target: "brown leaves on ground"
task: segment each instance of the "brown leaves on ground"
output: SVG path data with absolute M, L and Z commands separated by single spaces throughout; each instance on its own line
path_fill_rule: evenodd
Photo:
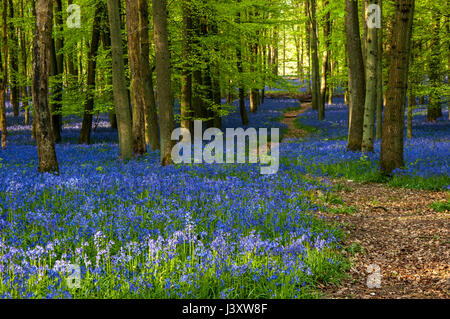
M 338 193 L 344 201 L 345 205 L 357 207 L 358 211 L 351 215 L 346 214 L 337 216 L 327 213 L 329 217 L 338 218 L 347 236 L 343 244 L 344 247 L 357 247 L 361 249 L 347 249 L 347 253 L 353 265 L 349 274 L 351 278 L 346 280 L 338 287 L 329 287 L 323 291 L 328 298 L 449 298 L 450 278 L 450 240 L 449 236 L 450 224 L 450 212 L 437 213 L 429 207 L 434 201 L 445 201 L 449 193 L 393 188 L 379 184 L 362 184 L 340 181 L 346 185 L 345 191 Z M 379 265 L 381 275 L 381 288 L 368 288 L 367 281 L 370 275 L 367 271 L 369 265 Z
M 338 181 L 344 185 L 343 191 L 336 193 L 343 199 L 345 207 L 355 208 L 351 213 L 335 214 L 329 212 L 323 214 L 339 220 L 346 235 L 343 246 L 352 264 L 349 275 L 338 287 L 319 286 L 327 298 L 338 298 L 342 299 L 353 298 L 389 298 L 396 299 L 449 298 L 450 280 L 450 212 L 437 213 L 430 207 L 433 202 L 446 200 L 450 193 L 393 188 L 380 184 L 361 184 L 348 181 Z M 287 112 L 282 122 L 290 128 L 284 138 L 296 138 L 305 136 L 307 133 L 296 128 L 294 122 L 296 117 L 311 107 L 310 103 L 305 103 L 301 110 Z M 368 288 L 368 280 L 375 269 L 379 269 L 381 282 L 380 288 Z

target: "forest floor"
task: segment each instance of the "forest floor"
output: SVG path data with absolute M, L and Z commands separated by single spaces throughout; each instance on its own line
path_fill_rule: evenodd
M 308 133 L 304 130 L 300 129 L 295 126 L 295 121 L 298 116 L 311 108 L 311 104 L 312 103 L 308 102 L 306 103 L 302 103 L 300 109 L 285 112 L 283 117 L 281 121 L 281 123 L 286 125 L 289 128 L 285 131 L 283 142 L 287 139 L 296 138 L 300 138 L 306 136 Z
M 344 252 L 350 260 L 352 268 L 339 286 L 320 287 L 326 298 L 352 299 L 381 298 L 397 299 L 402 298 L 449 298 L 450 282 L 450 235 L 450 212 L 437 213 L 431 208 L 431 204 L 438 201 L 445 201 L 449 193 L 441 192 L 394 188 L 381 184 L 364 184 L 342 179 L 332 181 L 336 185 L 340 185 L 340 191 L 334 195 L 341 198 L 346 209 L 336 209 L 322 214 L 338 221 L 346 235 L 343 242 Z M 304 137 L 307 133 L 295 127 L 295 118 L 311 106 L 305 104 L 300 110 L 285 113 L 282 123 L 289 125 L 285 138 Z M 368 279 L 379 271 L 380 284 L 378 288 L 369 288 Z

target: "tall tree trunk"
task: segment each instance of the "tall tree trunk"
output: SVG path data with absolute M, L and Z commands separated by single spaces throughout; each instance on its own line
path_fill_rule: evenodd
M 243 125 L 245 126 L 249 124 L 248 116 L 246 111 L 245 102 L 245 93 L 244 82 L 242 78 L 243 74 L 243 70 L 242 47 L 242 42 L 240 38 L 238 39 L 239 43 L 236 50 L 237 60 L 237 66 L 239 78 L 238 82 L 239 88 L 239 106 L 242 124 Z M 237 24 L 241 24 L 241 14 L 242 13 L 238 12 L 236 22 Z
M 157 113 L 157 109 L 154 91 L 153 78 L 153 71 L 149 61 L 150 43 L 147 27 L 149 23 L 148 5 L 147 0 L 139 0 L 139 19 L 142 32 L 141 33 L 141 67 L 143 86 L 143 95 L 145 115 L 145 123 L 146 141 L 152 150 L 157 150 L 160 148 L 159 131 Z
M 7 8 L 8 4 L 7 1 L 3 1 L 3 7 L 2 18 L 3 22 L 2 31 L 2 49 L 0 53 L 0 60 L 1 60 L 1 54 L 3 54 L 3 60 L 4 61 L 0 61 L 0 70 L 2 75 L 2 79 L 0 89 L 0 119 L 1 141 L 1 148 L 6 150 L 7 142 L 7 133 L 6 110 L 6 96 L 8 77 L 8 67 L 7 63 L 8 59 L 8 51 L 7 18 Z
M 101 37 L 101 41 L 105 50 L 111 50 L 111 39 L 109 21 L 108 14 L 109 13 L 105 12 L 105 21 L 103 21 Z M 116 115 L 115 108 L 111 109 L 108 112 L 111 129 L 116 130 L 118 129 L 117 117 Z M 112 77 L 108 75 L 108 84 L 112 86 Z
M 192 100 L 192 108 L 194 115 L 195 120 L 196 119 L 204 118 L 208 117 L 204 113 L 205 108 L 204 105 L 204 98 L 203 81 L 202 70 L 198 62 L 193 65 L 193 76 L 192 91 L 193 95 Z M 193 45 L 193 49 L 194 61 L 198 61 L 202 58 L 201 39 L 202 35 L 201 28 L 201 9 L 199 6 L 200 3 L 195 1 L 191 3 L 193 4 L 192 13 Z
M 367 38 L 365 42 L 366 54 L 366 92 L 364 112 L 363 137 L 362 146 L 362 152 L 374 152 L 375 128 L 375 117 L 377 105 L 378 86 L 377 88 L 378 81 L 377 76 L 379 59 L 378 58 L 379 53 L 378 50 L 378 28 L 368 28 L 367 33 Z M 372 0 L 372 3 L 378 5 L 378 0 Z
M 311 49 L 312 71 L 312 108 L 319 111 L 319 120 L 323 119 L 323 109 L 321 110 L 319 109 L 321 104 L 320 81 L 319 61 L 317 28 L 316 11 L 316 0 L 308 0 L 306 5 L 309 5 L 309 17 L 310 21 L 311 43 Z
M 13 109 L 14 116 L 19 116 L 19 101 L 20 89 L 18 85 L 17 75 L 19 71 L 18 66 L 18 42 L 15 24 L 14 23 L 14 10 L 13 1 L 9 0 L 9 44 L 10 42 L 9 49 L 10 75 L 10 98 Z
M 119 0 L 107 0 L 109 21 L 110 23 L 111 45 L 113 72 L 113 82 L 114 100 L 118 124 L 119 142 L 120 151 L 121 155 L 125 160 L 130 159 L 133 155 L 133 146 L 132 131 L 130 107 L 124 71 L 124 63 L 121 33 L 121 28 L 119 10 Z
M 77 63 L 74 63 L 74 59 L 73 52 L 68 52 L 67 57 L 67 62 L 68 70 L 70 77 L 74 80 L 78 78 L 78 72 Z M 68 5 L 69 7 L 72 3 L 73 5 L 73 0 L 68 0 Z
M 278 76 L 279 72 L 279 35 L 278 31 L 277 26 L 275 26 L 273 34 L 273 59 L 272 63 L 273 69 L 272 68 L 274 76 Z
M 323 30 L 325 42 L 325 47 L 326 45 L 325 51 L 323 55 L 322 65 L 321 94 L 321 103 L 319 106 L 319 120 L 323 120 L 325 115 L 325 107 L 326 99 L 328 84 L 328 75 L 331 69 L 330 64 L 330 47 L 331 43 L 330 39 L 331 33 L 331 22 L 330 11 L 327 11 L 325 18 L 324 28 Z M 329 2 L 328 0 L 325 0 L 324 5 L 325 10 L 328 10 Z
M 306 53 L 308 62 L 307 73 L 306 71 L 307 87 L 307 93 L 308 95 L 312 94 L 311 79 L 311 34 L 310 30 L 311 26 L 309 19 L 306 19 L 305 29 L 306 37 Z M 307 0 L 304 5 L 305 5 L 305 14 L 308 18 L 309 16 L 309 0 Z
M 430 84 L 429 104 L 427 110 L 427 122 L 435 122 L 438 118 L 442 116 L 442 112 L 440 88 L 441 85 L 440 76 L 441 71 L 440 68 L 441 57 L 440 52 L 440 21 L 441 17 L 440 14 L 433 12 L 433 25 L 431 41 L 431 55 L 429 64 Z
M 51 124 L 51 120 L 49 104 L 49 79 L 48 77 L 50 65 L 52 36 L 53 16 L 53 11 L 52 0 L 38 0 L 36 4 L 36 33 L 34 37 L 33 68 L 33 105 L 35 109 L 36 123 L 36 137 L 39 165 L 39 172 L 44 172 L 59 173 L 59 169 L 55 149 L 53 134 Z
M 414 94 L 414 90 L 412 81 L 410 82 L 409 93 L 408 101 L 407 118 L 407 138 L 410 139 L 413 137 L 413 112 L 414 108 L 416 105 L 416 98 Z
M 250 71 L 253 75 L 252 86 L 250 89 L 250 109 L 252 113 L 256 112 L 258 107 L 259 101 L 258 90 L 255 88 L 256 84 L 256 73 L 255 75 L 256 70 L 255 66 L 258 49 L 258 47 L 256 43 L 252 43 L 250 46 L 250 53 L 251 57 L 250 66 Z
M 378 45 L 378 52 L 377 75 L 377 100 L 376 121 L 376 139 L 379 140 L 381 139 L 382 131 L 382 124 L 383 102 L 383 28 L 378 28 L 378 35 L 377 39 Z M 380 8 L 381 20 L 383 15 L 383 6 L 381 0 L 379 4 Z
M 168 38 L 167 15 L 167 0 L 152 0 L 153 6 L 154 39 L 155 43 L 156 63 L 157 89 L 157 98 L 159 109 L 159 118 L 161 135 L 161 164 L 164 166 L 172 164 L 171 151 L 172 153 L 173 142 L 171 136 L 174 126 L 173 104 L 171 90 L 171 79 L 170 60 Z
M 192 0 L 183 0 L 182 6 L 183 20 L 183 45 L 182 54 L 184 62 L 181 77 L 181 118 L 182 116 L 181 126 L 191 131 L 193 130 L 192 111 L 192 64 L 191 60 L 192 40 L 192 27 L 193 29 L 192 20 Z
M 100 39 L 101 22 L 105 17 L 105 10 L 103 2 L 99 1 L 96 8 L 94 18 L 92 30 L 92 35 L 90 45 L 90 51 L 88 55 L 88 67 L 87 90 L 87 98 L 85 104 L 82 126 L 78 143 L 81 144 L 90 144 L 90 139 L 92 124 L 94 105 L 94 93 L 96 85 L 96 62 Z
M 347 42 L 347 47 L 349 70 L 349 92 L 350 90 L 349 121 L 348 149 L 352 151 L 357 151 L 361 150 L 363 129 L 365 94 L 365 79 L 363 59 L 361 48 L 361 43 L 358 16 L 358 2 L 353 0 L 346 0 L 346 23 L 345 23 Z
M 447 41 L 447 79 L 449 85 L 450 83 L 450 37 L 448 36 L 450 33 L 450 17 L 448 14 L 445 19 L 446 23 Z M 446 0 L 446 12 L 450 12 L 450 0 Z M 450 119 L 450 94 L 448 94 L 447 96 L 449 115 L 449 121 Z
M 415 0 L 397 0 L 395 10 L 395 22 L 393 26 L 393 31 L 392 42 L 390 52 L 390 65 L 388 85 L 386 96 L 387 98 L 386 109 L 383 124 L 383 129 L 380 162 L 380 169 L 385 174 L 391 174 L 393 170 L 403 167 L 404 161 L 403 157 L 404 141 L 404 120 L 406 97 L 408 81 L 408 74 L 410 54 L 410 45 L 414 13 Z
M 54 84 L 52 88 L 52 98 L 53 102 L 51 103 L 52 119 L 53 135 L 56 143 L 61 142 L 62 118 L 62 87 L 63 65 L 64 54 L 59 51 L 64 47 L 64 45 L 61 34 L 54 40 L 52 40 L 52 54 L 51 52 L 52 59 L 51 68 L 54 79 Z M 63 28 L 62 5 L 62 0 L 56 0 L 55 15 L 56 29 L 61 32 Z
M 22 74 L 26 80 L 28 78 L 28 74 L 27 70 L 28 68 L 27 63 L 28 59 L 27 50 L 27 46 L 25 34 L 25 28 L 21 26 L 20 33 L 20 42 L 21 52 L 22 62 L 21 60 L 22 66 Z M 21 89 L 22 97 L 22 107 L 25 113 L 25 123 L 27 126 L 30 122 L 29 111 L 28 95 L 27 88 L 27 83 L 24 83 Z M 25 15 L 23 5 L 23 0 L 20 0 L 20 9 L 22 21 L 24 21 Z
M 126 0 L 126 18 L 128 42 L 128 47 L 130 67 L 130 81 L 133 119 L 132 123 L 133 143 L 134 153 L 138 155 L 142 155 L 146 153 L 145 124 L 145 117 L 144 106 L 141 65 L 141 48 L 140 41 L 141 26 L 146 33 L 145 27 L 139 25 L 139 15 L 138 4 L 136 0 Z

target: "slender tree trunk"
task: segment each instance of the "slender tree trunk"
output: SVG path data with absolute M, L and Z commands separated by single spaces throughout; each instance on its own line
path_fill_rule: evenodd
M 380 169 L 385 174 L 391 174 L 393 170 L 403 167 L 404 161 L 403 157 L 404 141 L 404 119 L 407 88 L 410 53 L 410 42 L 412 31 L 415 0 L 397 0 L 395 10 L 395 22 L 393 26 L 393 33 L 390 54 L 390 65 L 388 85 L 386 96 L 387 100 L 386 109 L 384 118 L 380 162 Z
M 382 124 L 383 102 L 383 27 L 378 30 L 378 36 L 377 40 L 378 44 L 378 51 L 377 74 L 377 94 L 376 127 L 376 139 L 379 140 L 381 139 L 382 131 Z M 383 15 L 383 9 L 382 2 L 384 1 L 379 1 L 379 5 L 381 10 L 381 19 Z
M 20 89 L 18 85 L 17 75 L 19 71 L 18 66 L 18 42 L 15 24 L 14 23 L 14 10 L 13 1 L 9 0 L 9 41 L 11 45 L 8 46 L 9 48 L 10 76 L 10 98 L 13 109 L 14 116 L 19 116 L 19 101 Z M 2 1 L 8 1 L 4 0 Z
M 311 49 L 312 71 L 312 108 L 319 111 L 319 119 L 322 120 L 324 116 L 323 109 L 320 108 L 321 103 L 320 82 L 320 78 L 318 48 L 317 26 L 316 13 L 316 0 L 308 0 L 307 5 L 309 5 L 310 33 L 311 31 Z
M 363 59 L 361 48 L 361 43 L 358 16 L 358 1 L 346 0 L 346 22 L 345 24 L 347 40 L 347 47 L 349 70 L 349 92 L 350 90 L 349 123 L 348 150 L 357 151 L 361 150 L 362 142 L 365 95 L 365 79 Z
M 375 117 L 377 106 L 377 97 L 378 93 L 377 89 L 378 79 L 377 81 L 378 61 L 379 63 L 378 54 L 379 56 L 378 47 L 378 32 L 377 28 L 371 28 L 367 30 L 367 38 L 365 42 L 366 54 L 366 94 L 364 112 L 363 138 L 362 145 L 362 152 L 374 152 L 375 128 Z M 372 4 L 378 4 L 378 0 L 372 0 Z
M 238 45 L 236 50 L 237 60 L 237 66 L 239 77 L 239 106 L 242 123 L 245 126 L 249 124 L 248 116 L 246 111 L 245 102 L 245 92 L 244 83 L 242 78 L 243 72 L 242 49 L 242 42 L 239 37 L 239 45 Z M 239 24 L 241 23 L 241 13 L 239 12 L 238 11 L 237 16 L 236 23 Z
M 111 39 L 109 21 L 108 14 L 109 13 L 105 12 L 105 19 L 102 30 L 101 36 L 101 40 L 103 44 L 104 49 L 107 50 L 111 50 Z M 115 108 L 111 109 L 108 112 L 111 129 L 116 130 L 118 129 L 117 117 L 116 115 Z M 108 84 L 112 86 L 112 76 L 108 76 Z
M 52 93 L 52 103 L 51 103 L 53 135 L 56 143 L 61 142 L 62 118 L 62 92 L 63 60 L 64 55 L 60 51 L 64 46 L 62 38 L 60 34 L 57 38 L 52 40 L 51 65 L 50 69 L 54 79 L 54 84 L 51 89 Z M 58 31 L 60 32 L 63 28 L 62 7 L 62 0 L 56 0 L 55 15 L 55 24 Z
M 449 85 L 450 83 L 450 37 L 448 36 L 450 33 L 450 16 L 446 15 L 446 22 L 447 42 L 447 79 Z M 448 106 L 449 114 L 449 121 L 450 119 L 450 94 L 448 94 L 447 97 Z M 446 11 L 449 12 L 450 10 L 450 1 L 448 0 L 446 2 Z
M 2 49 L 0 55 L 0 60 L 1 60 L 1 54 L 3 54 L 3 60 L 4 61 L 0 61 L 0 66 L 2 72 L 2 78 L 0 90 L 0 119 L 1 141 L 1 145 L 2 149 L 6 149 L 7 145 L 7 134 L 6 111 L 6 96 L 8 77 L 8 63 L 7 65 L 8 57 L 8 46 L 7 23 L 7 9 L 8 4 L 7 1 L 3 1 L 3 7 L 2 18 L 3 22 L 2 31 Z
M 206 118 L 206 114 L 204 114 L 204 100 L 203 81 L 202 70 L 199 65 L 199 63 L 195 63 L 193 66 L 194 68 L 193 73 L 192 94 L 193 92 L 192 101 L 192 107 L 194 115 L 194 118 L 198 119 L 202 118 Z M 201 39 L 202 35 L 201 28 L 201 9 L 198 2 L 192 2 L 193 6 L 192 12 L 193 42 L 193 49 L 194 61 L 198 61 L 202 58 Z
M 33 67 L 33 105 L 35 109 L 36 123 L 36 137 L 39 165 L 39 172 L 44 172 L 59 173 L 58 164 L 55 149 L 53 134 L 52 130 L 49 103 L 49 81 L 48 74 L 49 74 L 52 37 L 53 15 L 52 0 L 38 0 L 36 4 L 36 33 L 34 38 Z
M 410 83 L 409 92 L 408 102 L 407 119 L 407 138 L 410 139 L 413 137 L 413 112 L 414 108 L 416 105 L 416 99 L 414 93 L 414 89 L 412 83 Z
M 131 158 L 133 155 L 133 148 L 132 131 L 130 107 L 124 71 L 124 64 L 122 44 L 121 33 L 121 28 L 119 12 L 119 0 L 107 0 L 109 21 L 110 23 L 111 45 L 113 72 L 113 82 L 114 100 L 118 124 L 119 142 L 121 157 L 126 160 Z
M 92 36 L 90 44 L 90 51 L 88 55 L 88 67 L 87 90 L 87 96 L 80 135 L 78 143 L 81 144 L 90 144 L 90 139 L 92 124 L 94 105 L 94 93 L 96 85 L 96 62 L 100 39 L 100 27 L 102 19 L 105 19 L 104 15 L 105 9 L 103 6 L 103 2 L 97 2 L 97 7 L 95 12 L 92 30 Z
M 20 42 L 21 52 L 22 62 L 21 60 L 22 66 L 22 73 L 25 79 L 28 79 L 27 64 L 28 59 L 27 50 L 27 46 L 25 34 L 25 28 L 21 26 L 20 33 Z M 22 101 L 22 107 L 25 113 L 25 123 L 27 126 L 30 122 L 28 97 L 27 87 L 26 83 L 21 87 Z M 23 5 L 23 0 L 20 0 L 20 9 L 22 21 L 24 21 L 25 15 Z
M 279 72 L 279 34 L 276 26 L 275 25 L 273 36 L 274 45 L 273 46 L 273 59 L 272 63 L 273 69 L 273 74 L 276 76 L 278 76 Z
M 148 5 L 147 0 L 139 0 L 139 18 L 141 29 L 141 67 L 143 86 L 143 97 L 145 113 L 145 123 L 146 141 L 152 150 L 157 150 L 160 148 L 159 131 L 157 113 L 157 109 L 154 91 L 153 78 L 153 71 L 150 65 L 149 57 L 150 47 L 150 42 L 147 28 L 149 21 Z
M 259 100 L 258 93 L 257 89 L 254 87 L 256 84 L 256 78 L 255 80 L 256 74 L 255 75 L 256 70 L 255 68 L 257 53 L 258 51 L 256 43 L 252 43 L 250 49 L 250 53 L 251 57 L 250 72 L 254 75 L 254 79 L 252 81 L 252 87 L 250 90 L 250 109 L 252 113 L 256 112 L 258 107 Z
M 140 36 L 142 28 L 139 23 L 139 13 L 138 2 L 135 0 L 126 0 L 126 11 L 127 17 L 126 22 L 127 26 L 128 48 L 130 67 L 130 80 L 133 120 L 132 125 L 134 153 L 138 155 L 142 155 L 146 153 L 145 122 L 144 101 L 142 81 L 141 50 Z
M 330 39 L 331 33 L 331 22 L 330 11 L 328 11 L 325 16 L 325 20 L 323 32 L 324 34 L 325 44 L 326 48 L 323 55 L 322 65 L 321 94 L 321 102 L 319 106 L 319 120 L 323 120 L 325 116 L 325 107 L 328 84 L 328 75 L 330 71 L 330 47 L 331 43 Z M 329 5 L 329 1 L 327 0 L 324 3 L 324 8 L 327 9 Z
M 182 52 L 184 63 L 182 71 L 181 80 L 181 114 L 182 118 L 181 122 L 181 126 L 191 131 L 193 130 L 192 111 L 192 64 L 191 60 L 192 40 L 192 12 L 191 8 L 192 4 L 192 0 L 183 0 L 182 6 L 183 16 L 183 47 Z
M 306 71 L 307 87 L 307 93 L 308 95 L 312 94 L 311 79 L 311 34 L 310 29 L 311 27 L 309 19 L 307 19 L 306 22 L 305 26 L 306 40 L 306 53 L 308 62 L 307 73 Z M 305 1 L 305 14 L 308 18 L 309 17 L 309 0 Z
M 435 122 L 438 118 L 442 116 L 441 95 L 439 91 L 441 85 L 440 76 L 441 71 L 440 68 L 441 63 L 440 46 L 440 22 L 441 16 L 437 13 L 433 13 L 433 25 L 431 41 L 431 55 L 429 65 L 430 91 L 429 98 L 429 102 L 427 110 L 427 122 Z
M 74 59 L 73 52 L 68 52 L 67 57 L 67 62 L 69 74 L 72 79 L 72 80 L 76 80 L 78 77 L 78 72 L 77 63 L 74 63 Z M 68 0 L 68 5 L 69 7 L 72 3 L 73 5 L 73 0 Z
M 153 0 L 154 35 L 156 59 L 157 91 L 157 97 L 159 108 L 159 116 L 161 135 L 161 164 L 164 166 L 172 164 L 171 154 L 173 143 L 171 139 L 171 135 L 174 128 L 174 123 L 173 104 L 171 90 L 171 79 L 170 60 L 168 39 L 167 16 L 167 4 L 166 0 Z

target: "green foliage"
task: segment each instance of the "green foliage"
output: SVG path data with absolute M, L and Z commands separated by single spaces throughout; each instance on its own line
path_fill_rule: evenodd
M 448 199 L 448 200 L 444 202 L 440 201 L 433 202 L 431 205 L 431 208 L 436 212 L 440 213 L 442 212 L 446 212 L 450 211 L 450 199 Z

